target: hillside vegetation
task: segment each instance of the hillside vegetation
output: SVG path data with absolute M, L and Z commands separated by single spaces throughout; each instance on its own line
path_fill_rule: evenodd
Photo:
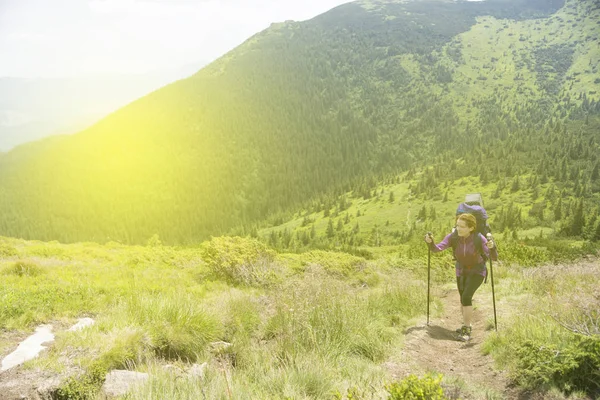
M 16 333 L 29 331 L 42 322 L 55 325 L 56 341 L 37 359 L 27 362 L 18 375 L 0 374 L 0 389 L 12 394 L 11 388 L 41 385 L 52 375 L 60 382 L 51 393 L 57 399 L 95 399 L 107 373 L 115 368 L 148 372 L 152 378 L 127 396 L 134 399 L 172 399 L 211 398 L 395 399 L 424 390 L 440 399 L 501 399 L 516 391 L 559 399 L 588 399 L 597 393 L 599 308 L 595 278 L 599 272 L 597 260 L 570 265 L 539 265 L 523 268 L 539 253 L 536 247 L 526 246 L 513 255 L 513 262 L 494 265 L 500 331 L 489 335 L 483 349 L 494 356 L 518 386 L 500 391 L 451 373 L 437 379 L 435 364 L 430 366 L 435 376 L 394 378 L 387 366 L 402 353 L 405 333 L 424 326 L 427 294 L 425 245 L 381 253 L 373 260 L 340 252 L 315 250 L 301 254 L 279 253 L 251 238 L 218 237 L 193 248 L 164 247 L 156 237 L 145 246 L 47 243 L 0 238 L 0 356 L 14 350 Z M 453 271 L 449 254 L 432 261 L 432 316 L 442 313 L 440 294 L 452 287 Z M 64 330 L 82 315 L 95 318 L 96 324 L 78 333 Z M 491 310 L 490 284 L 478 291 L 476 306 Z M 193 363 L 205 365 L 202 376 L 188 376 L 182 373 Z M 487 329 L 493 328 L 493 315 L 483 315 Z M 515 244 L 502 241 L 502 255 Z M 565 254 L 565 261 L 572 262 L 580 256 Z M 19 376 L 34 377 L 19 384 Z
M 84 132 L 28 144 L 0 156 L 0 204 L 5 211 L 0 218 L 0 234 L 42 240 L 144 243 L 156 233 L 167 244 L 193 243 L 234 228 L 249 232 L 259 228 L 264 217 L 285 216 L 314 199 L 373 186 L 381 179 L 418 166 L 435 165 L 447 171 L 455 158 L 476 155 L 485 177 L 489 180 L 533 172 L 532 164 L 562 157 L 564 149 L 573 149 L 557 182 L 570 185 L 574 156 L 587 163 L 586 170 L 594 168 L 596 143 L 588 135 L 583 142 L 577 127 L 563 135 L 571 120 L 586 122 L 598 109 L 598 23 L 600 10 L 596 1 L 494 1 L 478 2 L 348 3 L 308 21 L 275 24 L 191 77 L 165 87 L 116 112 Z M 510 171 L 484 167 L 492 151 Z M 547 132 L 555 132 L 560 143 L 546 141 Z M 549 146 L 545 152 L 533 149 L 539 142 Z M 578 182 L 588 182 L 584 170 Z M 586 184 L 587 194 L 595 189 Z

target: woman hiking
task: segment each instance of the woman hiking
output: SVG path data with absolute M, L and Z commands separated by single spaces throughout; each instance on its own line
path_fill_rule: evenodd
M 457 285 L 460 297 L 463 321 L 462 327 L 457 330 L 459 340 L 466 341 L 471 339 L 472 303 L 472 298 L 475 292 L 483 282 L 487 274 L 486 260 L 490 258 L 495 261 L 498 256 L 493 240 L 488 240 L 480 233 L 476 232 L 477 221 L 475 216 L 471 214 L 461 214 L 457 218 L 455 231 L 447 235 L 438 245 L 434 244 L 433 236 L 427 235 L 425 240 L 433 253 L 440 252 L 450 247 L 454 249 Z

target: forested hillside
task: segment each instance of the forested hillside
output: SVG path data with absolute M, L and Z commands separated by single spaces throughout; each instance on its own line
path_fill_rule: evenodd
M 235 228 L 251 232 L 265 217 L 287 214 L 300 207 L 346 191 L 371 191 L 376 181 L 432 165 L 411 190 L 425 197 L 444 196 L 441 181 L 473 175 L 502 187 L 535 172 L 540 185 L 550 183 L 589 210 L 598 193 L 598 120 L 600 92 L 599 64 L 600 8 L 599 1 L 541 1 L 491 0 L 483 2 L 356 2 L 340 6 L 309 21 L 274 24 L 190 78 L 176 82 L 121 109 L 84 132 L 25 145 L 0 156 L 0 235 L 46 240 L 142 243 L 156 233 L 165 243 L 191 243 Z

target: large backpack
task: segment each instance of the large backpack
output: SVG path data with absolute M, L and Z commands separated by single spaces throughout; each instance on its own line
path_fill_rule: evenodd
M 480 233 L 485 237 L 489 233 L 491 233 L 491 229 L 487 221 L 488 220 L 488 216 L 486 211 L 482 205 L 475 204 L 471 204 L 464 202 L 459 204 L 456 213 L 457 217 L 462 214 L 468 213 L 474 215 L 476 219 L 477 223 L 475 233 Z

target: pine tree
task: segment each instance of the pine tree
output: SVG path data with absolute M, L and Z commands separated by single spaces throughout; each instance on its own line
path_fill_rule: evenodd
M 326 229 L 326 234 L 328 238 L 332 238 L 335 236 L 335 232 L 333 224 L 333 220 L 330 218 L 328 222 L 327 231 Z
M 593 241 L 594 239 L 595 230 L 598 219 L 598 217 L 597 210 L 595 210 L 593 214 L 589 216 L 586 222 L 583 234 L 583 237 L 588 240 Z
M 514 179 L 511 186 L 511 192 L 515 192 L 520 190 L 520 182 L 518 174 Z
M 591 236 L 590 240 L 595 241 L 600 241 L 600 218 L 598 218 L 595 224 L 592 237 Z
M 425 205 L 423 205 L 418 214 L 418 219 L 425 221 L 427 218 L 427 206 Z
M 562 210 L 562 200 L 563 199 L 559 198 L 554 208 L 554 219 L 555 221 L 559 221 L 561 220 L 563 215 Z
M 575 210 L 573 214 L 573 217 L 570 229 L 571 234 L 575 236 L 579 236 L 582 234 L 585 224 L 585 218 L 584 213 L 583 200 L 581 199 L 577 202 Z
M 594 168 L 593 168 L 591 173 L 590 178 L 592 181 L 596 181 L 600 177 L 600 173 L 599 168 L 600 168 L 599 164 L 600 164 L 599 162 L 596 162 Z

